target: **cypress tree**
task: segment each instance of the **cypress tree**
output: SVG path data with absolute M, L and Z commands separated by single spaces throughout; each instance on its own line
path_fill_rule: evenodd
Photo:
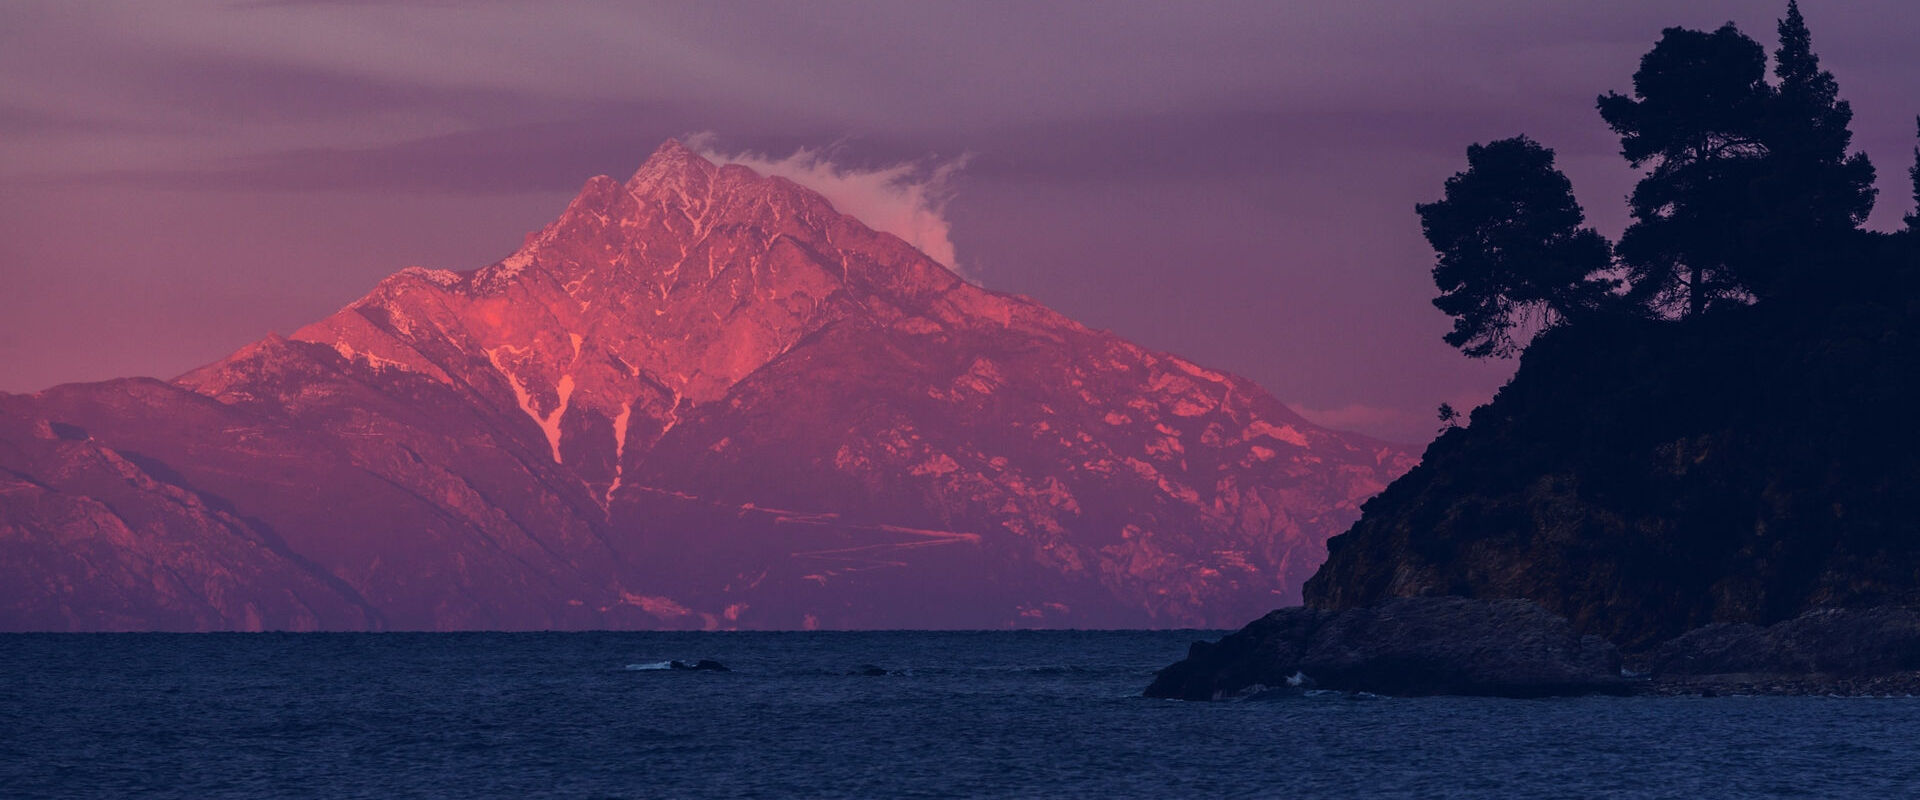
M 1864 153 L 1850 153 L 1852 111 L 1848 102 L 1839 98 L 1839 88 L 1832 73 L 1823 69 L 1812 48 L 1810 32 L 1796 2 L 1789 1 L 1786 17 L 1778 22 L 1779 45 L 1774 56 L 1778 87 L 1771 98 L 1764 138 L 1768 163 L 1753 187 L 1762 213 L 1751 219 L 1748 239 L 1755 245 L 1743 256 L 1746 287 L 1760 296 L 1780 294 L 1806 281 L 1816 261 L 1834 249 L 1837 241 L 1866 221 L 1875 201 L 1874 168 Z
M 1920 232 L 1920 144 L 1914 148 L 1915 164 L 1909 169 L 1911 179 L 1915 210 L 1904 218 L 1909 231 Z M 1920 116 L 1916 116 L 1916 123 L 1917 135 L 1920 135 Z

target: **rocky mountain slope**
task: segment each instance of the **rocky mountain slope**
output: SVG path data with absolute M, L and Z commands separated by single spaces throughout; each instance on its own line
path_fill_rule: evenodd
M 1312 426 L 1251 383 L 1077 324 L 1031 301 L 970 286 L 897 238 L 871 230 L 795 183 L 713 163 L 669 141 L 626 182 L 594 177 L 554 222 L 504 261 L 470 272 L 406 268 L 345 309 L 288 337 L 270 337 L 168 383 L 144 378 L 62 386 L 32 395 L 0 395 L 0 627 L 8 630 L 1146 626 L 1226 626 L 1290 601 L 1362 502 L 1415 462 L 1404 448 Z

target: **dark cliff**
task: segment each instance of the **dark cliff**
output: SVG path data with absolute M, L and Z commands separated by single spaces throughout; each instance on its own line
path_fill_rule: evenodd
M 1920 246 L 1910 235 L 1862 237 L 1857 251 L 1834 256 L 1828 290 L 1680 320 L 1595 319 L 1549 331 L 1525 353 L 1515 378 L 1463 428 L 1448 430 L 1430 445 L 1420 465 L 1367 504 L 1354 527 L 1329 541 L 1329 560 L 1303 589 L 1307 605 L 1331 610 L 1367 606 L 1391 597 L 1437 595 L 1530 599 L 1633 652 L 1712 622 L 1771 624 L 1819 607 L 1897 605 L 1920 603 L 1920 525 L 1915 516 L 1920 469 Z

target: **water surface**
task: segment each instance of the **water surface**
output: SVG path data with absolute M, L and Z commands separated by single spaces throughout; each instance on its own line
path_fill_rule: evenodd
M 1153 670 L 1179 658 L 1198 632 L 767 633 L 0 635 L 0 796 L 14 797 L 756 797 L 1361 796 L 1920 797 L 1920 700 L 1813 698 L 1392 699 L 1327 695 L 1265 702 L 1189 703 L 1139 698 Z M 734 670 L 725 674 L 627 668 L 672 659 L 716 658 Z M 884 677 L 852 674 L 871 664 L 890 671 Z

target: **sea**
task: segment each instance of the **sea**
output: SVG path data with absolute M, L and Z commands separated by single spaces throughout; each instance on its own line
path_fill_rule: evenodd
M 1335 693 L 1230 702 L 1194 703 L 1141 697 L 1154 670 L 1182 657 L 1189 642 L 1218 632 L 1007 632 L 173 634 L 0 636 L 0 798 L 150 798 L 1261 797 L 1673 797 L 1920 798 L 1920 699 L 1795 697 L 1485 699 L 1393 698 Z M 666 662 L 715 659 L 730 672 L 674 670 Z

